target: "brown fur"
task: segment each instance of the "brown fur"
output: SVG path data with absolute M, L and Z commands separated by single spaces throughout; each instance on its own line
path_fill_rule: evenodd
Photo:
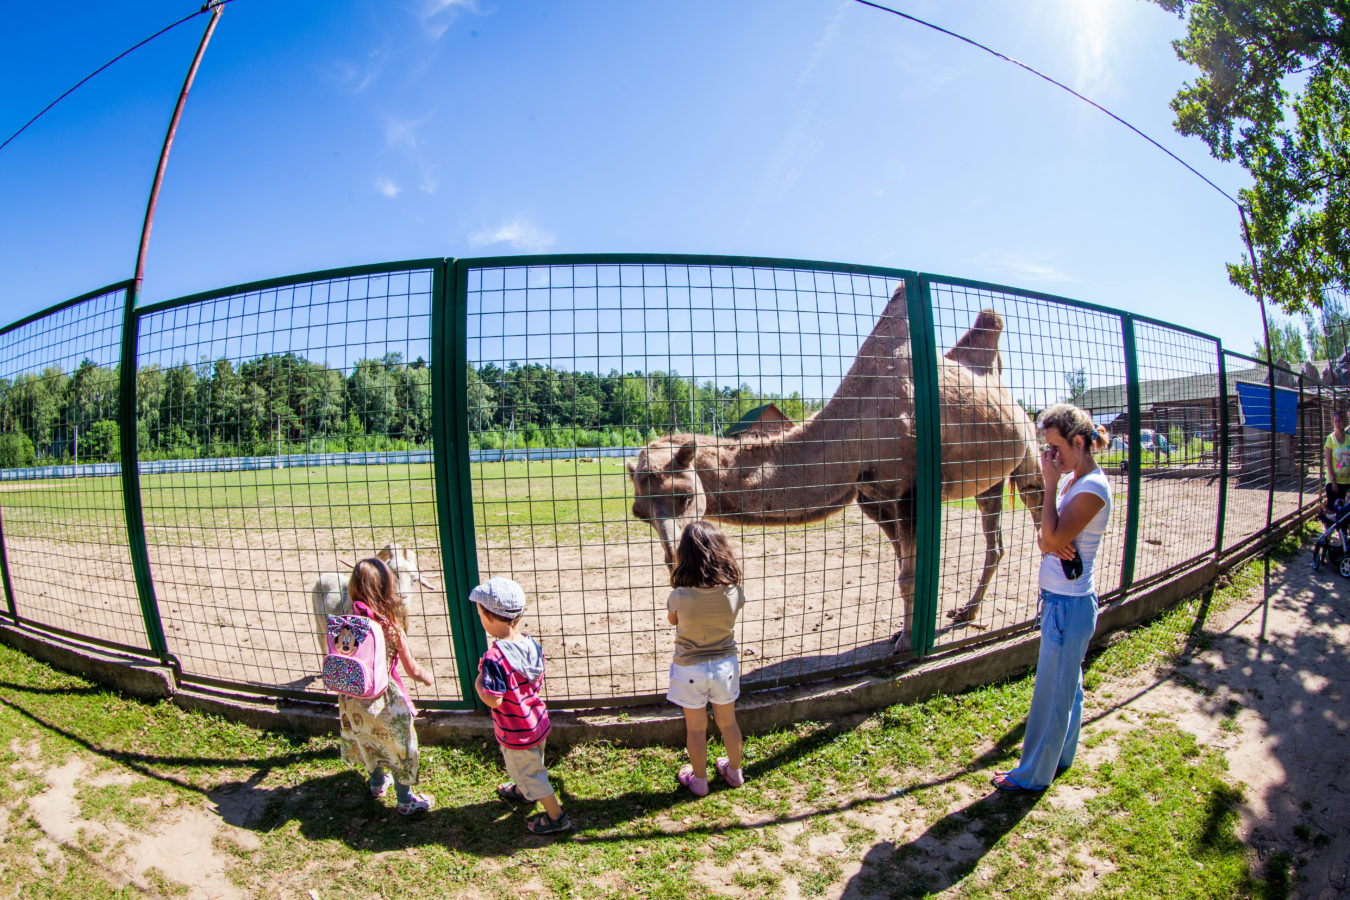
M 911 629 L 916 539 L 914 509 L 916 482 L 914 390 L 904 286 L 892 296 L 833 397 L 820 412 L 784 433 L 740 440 L 683 434 L 656 439 L 628 464 L 635 495 L 633 514 L 655 528 L 670 565 L 684 525 L 704 517 L 744 525 L 787 525 L 822 520 L 854 502 L 885 532 L 895 551 L 905 612 L 904 633 Z M 938 363 L 938 387 L 941 405 L 942 499 L 977 498 L 986 542 L 985 568 L 973 599 L 954 616 L 961 622 L 973 618 L 1003 551 L 1000 521 L 1005 481 L 1010 478 L 1039 523 L 1042 489 L 1033 424 L 1002 383 L 998 344 L 1004 323 L 994 310 L 983 310 L 967 333 Z

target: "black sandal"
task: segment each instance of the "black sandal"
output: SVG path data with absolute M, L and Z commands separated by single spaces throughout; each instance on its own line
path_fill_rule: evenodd
M 499 798 L 506 802 L 525 805 L 531 803 L 520 790 L 518 786 L 513 782 L 508 782 L 497 786 L 496 791 Z
M 565 810 L 557 819 L 550 818 L 547 813 L 543 813 L 536 817 L 527 821 L 526 826 L 531 833 L 538 835 L 548 835 L 572 830 L 572 824 Z

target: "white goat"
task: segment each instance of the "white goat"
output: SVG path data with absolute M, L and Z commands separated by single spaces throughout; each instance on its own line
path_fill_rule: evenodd
M 352 608 L 348 593 L 349 574 L 331 572 L 320 575 L 311 589 L 312 604 L 320 655 L 326 652 L 327 615 L 351 614 Z M 395 589 L 404 601 L 405 605 L 410 607 L 421 587 L 436 590 L 418 571 L 415 553 L 410 549 L 402 548 L 395 543 L 390 543 L 377 552 L 376 556 L 384 562 L 396 580 Z M 345 565 L 352 566 L 344 560 L 340 560 Z M 406 628 L 407 623 L 399 623 Z

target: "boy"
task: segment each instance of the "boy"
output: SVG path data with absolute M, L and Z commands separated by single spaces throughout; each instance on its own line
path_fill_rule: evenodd
M 522 587 L 510 578 L 493 577 L 470 592 L 469 600 L 476 604 L 484 630 L 495 641 L 479 662 L 475 689 L 482 702 L 492 710 L 495 734 L 511 781 L 498 786 L 497 793 L 505 801 L 527 805 L 541 801 L 546 812 L 525 823 L 533 834 L 553 834 L 573 828 L 550 786 L 544 758 L 545 742 L 551 727 L 546 708 L 538 693 L 546 665 L 540 644 L 519 629 L 526 602 Z

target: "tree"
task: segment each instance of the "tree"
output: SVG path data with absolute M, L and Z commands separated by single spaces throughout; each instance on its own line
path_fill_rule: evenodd
M 1321 307 L 1316 313 L 1308 312 L 1304 316 L 1310 358 L 1336 360 L 1344 354 L 1350 341 L 1350 312 L 1347 312 L 1345 294 L 1338 291 L 1326 291 Z
M 0 468 L 30 467 L 35 464 L 36 456 L 32 441 L 24 434 L 20 432 L 0 433 Z
M 1269 323 L 1270 341 L 1271 348 L 1275 361 L 1283 361 L 1291 366 L 1302 363 L 1308 359 L 1303 342 L 1303 338 L 1295 321 L 1274 316 Z M 1259 340 L 1254 342 L 1253 356 L 1268 362 L 1263 341 Z
M 1086 394 L 1087 386 L 1086 367 L 1081 367 L 1073 372 L 1065 373 L 1064 378 L 1069 391 L 1068 402 L 1078 405 L 1082 397 Z
M 1320 305 L 1326 288 L 1350 288 L 1350 0 L 1153 0 L 1187 22 L 1187 35 L 1172 44 L 1179 58 L 1200 68 L 1200 75 L 1178 92 L 1171 103 L 1179 133 L 1203 139 L 1215 159 L 1240 162 L 1253 178 L 1254 186 L 1239 193 L 1251 221 L 1252 238 L 1260 261 L 1260 281 L 1266 295 L 1292 313 Z M 1230 281 L 1249 293 L 1256 294 L 1250 260 L 1228 264 Z

